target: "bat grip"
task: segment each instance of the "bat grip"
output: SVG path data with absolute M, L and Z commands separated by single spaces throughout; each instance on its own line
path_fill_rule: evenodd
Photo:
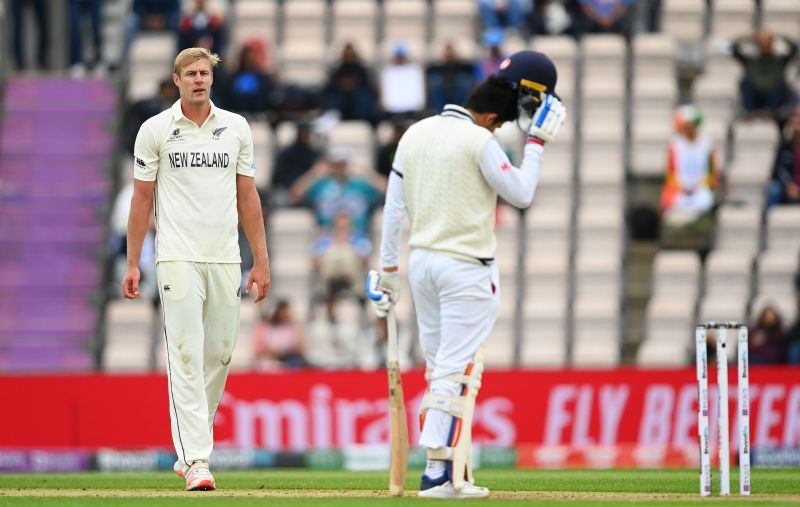
M 395 312 L 393 305 L 387 312 L 387 364 L 391 364 L 393 362 L 399 365 L 399 349 L 397 335 Z

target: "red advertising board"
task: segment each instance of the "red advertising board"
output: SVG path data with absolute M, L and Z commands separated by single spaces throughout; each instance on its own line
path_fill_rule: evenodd
M 529 449 L 520 458 L 523 464 L 536 461 L 536 449 L 560 450 L 593 449 L 602 456 L 604 449 L 692 449 L 696 455 L 697 393 L 693 369 L 669 370 L 622 369 L 601 371 L 565 370 L 534 371 L 522 370 L 486 372 L 475 412 L 474 441 L 485 446 Z M 380 443 L 388 441 L 387 379 L 384 372 L 333 372 L 305 371 L 280 374 L 232 374 L 215 421 L 215 438 L 218 446 L 299 451 L 310 449 L 342 448 L 355 443 Z M 114 375 L 0 377 L 0 402 L 5 414 L 0 419 L 0 447 L 71 447 L 93 450 L 105 447 L 121 449 L 170 448 L 166 377 L 159 375 L 126 376 Z M 753 447 L 800 447 L 800 369 L 789 367 L 751 367 L 751 435 Z M 403 374 L 412 443 L 419 435 L 415 417 L 425 388 L 422 371 Z M 732 452 L 737 446 L 735 370 L 731 371 L 730 401 Z M 716 417 L 715 389 L 712 385 L 711 419 Z

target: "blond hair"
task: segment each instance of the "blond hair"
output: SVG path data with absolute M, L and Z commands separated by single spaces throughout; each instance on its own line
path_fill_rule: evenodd
M 185 49 L 178 54 L 174 62 L 174 73 L 179 74 L 182 68 L 199 60 L 204 59 L 208 61 L 213 69 L 221 60 L 219 56 L 205 48 L 197 47 Z

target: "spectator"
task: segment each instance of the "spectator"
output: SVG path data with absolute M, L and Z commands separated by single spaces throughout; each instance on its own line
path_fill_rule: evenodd
M 27 7 L 32 8 L 35 16 L 38 31 L 37 62 L 39 68 L 46 71 L 49 67 L 48 62 L 48 55 L 50 42 L 49 37 L 49 9 L 47 0 L 11 0 L 11 22 L 14 62 L 17 70 L 25 70 L 25 51 L 23 45 L 25 38 L 24 30 L 27 25 L 24 18 L 24 12 Z
M 631 31 L 632 19 L 632 10 L 633 0 L 579 0 L 582 16 L 582 33 L 617 33 L 629 36 Z
M 761 311 L 755 324 L 749 332 L 749 359 L 752 364 L 782 364 L 786 362 L 787 356 L 787 343 L 781 317 L 777 309 L 769 303 Z
M 203 47 L 217 54 L 222 54 L 224 50 L 224 20 L 220 13 L 209 11 L 206 0 L 194 0 L 194 10 L 182 16 L 178 29 L 178 49 L 182 50 L 191 47 Z
M 160 82 L 157 96 L 132 103 L 125 111 L 122 124 L 123 126 L 123 140 L 130 153 L 133 153 L 135 139 L 140 127 L 146 120 L 168 108 L 179 99 L 179 95 L 178 90 L 171 78 L 165 78 Z
M 784 129 L 784 135 L 777 154 L 771 182 L 768 188 L 767 207 L 777 204 L 800 204 L 800 107 L 796 107 L 791 113 Z
M 460 104 L 464 103 L 473 86 L 473 64 L 459 58 L 451 42 L 447 42 L 444 47 L 441 61 L 428 66 L 426 72 L 427 80 L 428 102 L 430 108 L 437 113 L 441 112 L 446 104 Z
M 756 31 L 752 37 L 742 37 L 734 41 L 732 47 L 733 57 L 743 66 L 744 74 L 740 82 L 742 105 L 746 115 L 765 114 L 775 118 L 781 113 L 781 109 L 792 104 L 796 99 L 785 78 L 786 67 L 792 62 L 797 53 L 797 44 L 786 37 L 776 37 L 768 30 L 763 28 Z
M 69 5 L 70 55 L 70 74 L 75 78 L 82 78 L 86 72 L 86 64 L 83 49 L 83 30 L 81 26 L 81 19 L 86 16 L 91 24 L 91 34 L 94 46 L 93 58 L 90 67 L 94 70 L 100 70 L 103 49 L 101 21 L 100 14 L 101 0 L 70 0 Z
M 376 163 L 375 170 L 382 178 L 388 180 L 394 159 L 400 139 L 407 129 L 409 125 L 407 123 L 398 121 L 393 124 L 392 136 L 388 143 L 379 148 L 376 155 Z
M 381 194 L 369 180 L 351 175 L 348 168 L 350 157 L 349 149 L 341 147 L 334 147 L 323 162 L 317 164 L 313 169 L 297 180 L 291 188 L 290 193 L 295 202 L 305 201 L 314 210 L 318 223 L 322 228 L 330 229 L 333 225 L 336 214 L 346 210 L 350 215 L 355 233 L 366 234 L 372 209 L 381 202 Z
M 368 70 L 362 63 L 352 43 L 347 43 L 343 49 L 340 63 L 330 72 L 324 92 L 325 98 L 325 108 L 338 111 L 342 120 L 365 120 L 375 122 L 376 94 Z
M 667 221 L 674 220 L 694 219 L 707 212 L 713 207 L 720 174 L 717 151 L 713 141 L 709 136 L 699 133 L 702 122 L 702 115 L 698 108 L 692 105 L 683 105 L 675 113 L 676 133 L 670 142 L 668 152 L 666 176 L 661 198 L 661 209 L 663 216 Z
M 265 112 L 273 108 L 274 104 L 275 83 L 266 66 L 265 48 L 260 40 L 248 40 L 240 50 L 238 67 L 222 86 L 220 97 L 223 106 L 232 111 L 240 113 L 256 113 Z
M 177 35 L 177 31 L 180 18 L 180 0 L 133 0 L 132 11 L 129 17 L 126 29 L 126 35 L 125 50 L 126 54 L 139 31 L 170 31 Z
M 488 29 L 513 29 L 521 32 L 524 27 L 526 18 L 531 8 L 531 0 L 478 0 L 479 13 L 483 25 Z
M 270 206 L 279 207 L 289 206 L 292 202 L 290 195 L 290 190 L 297 180 L 309 171 L 318 160 L 321 154 L 312 144 L 311 126 L 307 123 L 299 123 L 297 127 L 296 137 L 293 143 L 280 151 L 276 158 L 269 194 Z
M 315 242 L 313 250 L 314 269 L 323 285 L 325 304 L 329 322 L 337 322 L 335 307 L 337 298 L 344 294 L 356 295 L 358 299 L 362 301 L 361 294 L 362 278 L 367 269 L 372 246 L 365 234 L 353 231 L 352 222 L 349 212 L 343 210 L 336 214 L 330 231 L 323 230 Z
M 480 83 L 498 71 L 500 65 L 507 56 L 502 48 L 505 37 L 504 33 L 500 30 L 488 30 L 482 35 L 481 40 L 483 44 L 488 50 L 488 54 L 476 62 L 474 74 L 474 79 L 476 83 Z
M 800 365 L 800 312 L 798 312 L 796 320 L 787 333 L 787 359 L 789 364 L 796 365 Z M 798 280 L 800 280 L 800 274 L 798 274 Z
M 580 19 L 580 10 L 577 4 L 577 0 L 545 0 L 535 2 L 530 18 L 531 31 L 535 34 L 542 35 L 557 35 L 568 34 L 574 36 L 580 35 L 577 20 Z
M 253 331 L 254 367 L 258 370 L 269 370 L 283 368 L 298 368 L 306 365 L 305 354 L 305 339 L 303 330 L 292 314 L 290 303 L 285 298 L 277 301 L 275 308 L 271 315 L 261 309 L 260 318 Z
M 414 117 L 423 111 L 426 101 L 425 83 L 423 69 L 417 64 L 409 61 L 406 43 L 399 42 L 394 45 L 392 61 L 383 68 L 380 79 L 380 95 L 382 108 L 389 116 Z

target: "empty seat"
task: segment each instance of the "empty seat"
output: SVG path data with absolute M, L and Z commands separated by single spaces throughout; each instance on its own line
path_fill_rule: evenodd
M 605 251 L 598 249 L 591 249 L 584 251 L 577 251 L 575 259 L 575 290 L 577 298 L 592 298 L 612 300 L 618 302 L 622 293 L 621 266 L 621 257 L 619 251 Z
M 711 2 L 712 8 L 711 25 L 712 37 L 719 37 L 732 38 L 751 33 L 754 26 L 755 18 L 755 4 L 754 0 L 725 0 Z
M 569 287 L 569 256 L 546 252 L 529 254 L 525 258 L 525 298 L 534 301 L 543 301 L 547 300 L 560 301 L 565 301 Z
M 751 289 L 750 285 L 751 281 L 752 254 L 734 250 L 714 250 L 709 255 L 706 262 L 706 273 L 705 277 L 706 289 L 706 294 L 715 297 L 734 298 L 745 301 L 749 299 Z
M 763 252 L 758 259 L 757 290 L 757 294 L 768 294 L 786 299 L 794 297 L 795 289 L 795 277 L 798 272 L 798 266 L 800 259 L 797 252 L 790 252 L 782 250 L 768 250 Z
M 417 44 L 423 46 L 429 39 L 428 29 L 429 21 L 429 4 L 424 0 L 385 0 L 383 4 L 383 38 L 384 42 L 404 41 L 410 44 Z
M 232 18 L 236 30 L 232 30 L 235 42 L 234 46 L 238 46 L 241 41 L 254 36 L 258 37 L 272 45 L 277 41 L 277 34 L 280 3 L 272 1 L 254 0 L 238 0 L 232 3 Z
M 354 43 L 358 40 L 363 46 L 371 48 L 378 40 L 378 3 L 373 0 L 338 0 L 332 3 L 333 22 L 332 27 L 332 40 L 336 43 L 347 41 Z
M 324 44 L 328 41 L 327 31 L 328 6 L 326 0 L 295 0 L 290 2 L 283 2 L 282 35 L 282 43 L 301 41 L 309 43 Z
M 704 35 L 704 20 L 706 8 L 706 2 L 695 0 L 662 0 L 662 31 L 667 34 L 678 40 L 682 40 L 699 41 Z
M 680 299 L 685 299 L 692 302 L 696 300 L 700 285 L 701 271 L 701 265 L 698 253 L 694 250 L 659 251 L 654 258 L 651 283 L 651 294 L 655 297 L 663 296 L 667 297 L 671 296 Z
M 560 208 L 536 207 L 526 212 L 527 242 L 526 250 L 528 255 L 550 254 L 566 258 L 569 251 L 569 244 L 571 232 L 570 227 L 571 216 L 568 210 Z
M 457 38 L 466 36 L 474 40 L 478 37 L 476 33 L 478 19 L 477 6 L 477 2 L 470 0 L 436 0 L 432 2 L 432 38 L 441 39 Z
M 574 303 L 573 330 L 572 364 L 576 366 L 599 367 L 609 367 L 618 366 L 620 359 L 620 329 L 619 302 L 608 298 L 580 297 Z
M 524 331 L 521 347 L 521 364 L 525 366 L 550 367 L 565 366 L 567 358 L 566 333 L 566 321 L 567 307 L 565 298 L 543 297 L 534 297 L 526 296 L 524 308 L 523 327 Z
M 645 336 L 637 352 L 637 364 L 651 366 L 677 366 L 685 364 L 687 360 L 691 334 L 695 325 L 696 299 L 670 294 L 651 298 L 647 306 L 645 317 Z
M 498 319 L 489 337 L 484 348 L 484 363 L 487 367 L 498 368 L 510 368 L 512 365 L 514 352 L 513 321 L 510 319 L 502 319 Z
M 582 206 L 578 212 L 577 233 L 577 242 L 579 251 L 587 253 L 594 253 L 600 255 L 607 253 L 619 254 L 622 250 L 622 245 L 624 229 L 624 220 L 621 206 L 612 206 L 604 207 L 598 206 L 592 207 Z
M 800 24 L 800 9 L 798 9 L 797 2 L 793 0 L 761 0 L 762 12 L 762 25 L 768 27 L 776 33 L 796 38 Z
M 282 45 L 280 53 L 280 71 L 281 79 L 288 83 L 303 85 L 310 88 L 320 87 L 326 79 L 327 70 L 325 60 L 327 46 L 323 40 L 317 40 L 313 39 L 295 39 L 287 41 Z
M 769 209 L 767 215 L 767 226 L 766 245 L 769 250 L 783 251 L 797 255 L 800 250 L 800 207 L 791 205 L 784 205 L 780 206 L 774 206 Z
M 734 206 L 726 205 L 720 207 L 717 214 L 716 249 L 726 251 L 734 251 L 751 257 L 758 251 L 760 240 L 761 210 L 754 206 Z

